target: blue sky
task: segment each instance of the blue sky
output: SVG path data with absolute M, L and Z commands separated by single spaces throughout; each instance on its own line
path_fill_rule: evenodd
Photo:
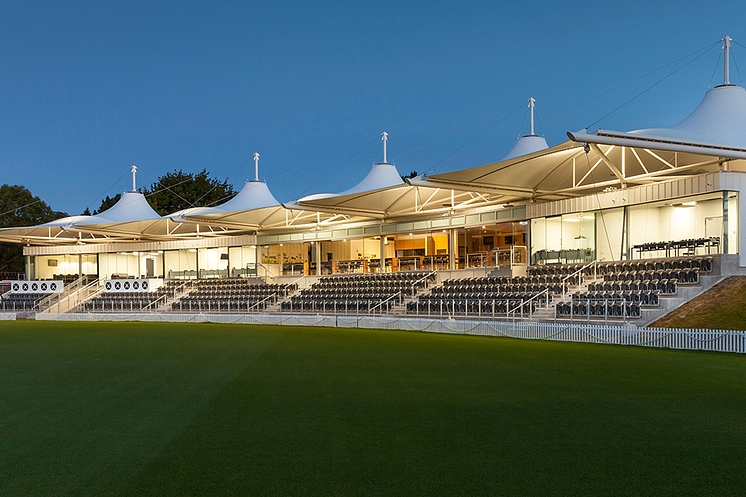
M 673 125 L 693 110 L 709 86 L 722 83 L 722 56 L 716 41 L 726 34 L 746 46 L 746 7 L 734 2 L 497 2 L 134 2 L 16 2 L 0 2 L 0 183 L 23 184 L 57 210 L 77 214 L 130 187 L 129 165 L 139 166 L 138 186 L 146 186 L 174 168 L 194 173 L 205 169 L 240 188 L 253 174 L 252 153 L 261 153 L 260 175 L 281 202 L 312 193 L 342 191 L 355 184 L 382 155 L 378 134 L 389 132 L 389 155 L 402 173 L 461 169 L 501 159 L 528 125 L 524 102 L 530 96 L 537 98 L 537 130 L 552 145 L 566 140 L 565 132 L 589 126 L 621 130 Z M 712 47 L 695 60 L 690 57 L 584 104 L 588 100 L 707 46 Z M 746 71 L 746 48 L 735 44 L 732 81 L 742 85 L 738 70 Z M 648 88 L 647 92 L 596 124 L 599 119 Z

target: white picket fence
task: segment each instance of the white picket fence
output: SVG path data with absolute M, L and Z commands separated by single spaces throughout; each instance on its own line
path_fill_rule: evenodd
M 36 320 L 70 321 L 133 321 L 158 322 L 244 324 L 333 327 L 400 330 L 527 339 L 642 346 L 678 349 L 746 353 L 746 331 L 696 329 L 639 328 L 634 326 L 619 326 L 599 324 L 588 324 L 513 322 L 478 320 L 457 320 L 403 317 L 327 315 L 243 314 L 110 313 L 70 313 L 58 314 L 45 313 L 36 315 Z

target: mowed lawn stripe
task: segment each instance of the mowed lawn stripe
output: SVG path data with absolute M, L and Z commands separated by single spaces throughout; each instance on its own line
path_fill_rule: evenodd
M 738 492 L 740 443 L 746 440 L 737 418 L 746 411 L 743 401 L 721 405 L 723 390 L 734 386 L 721 375 L 725 371 L 741 374 L 736 389 L 745 391 L 742 357 L 653 350 L 373 331 L 316 329 L 291 331 L 227 386 L 185 432 L 122 494 L 152 491 L 157 495 L 260 493 L 264 495 L 303 494 L 380 495 L 508 493 L 543 495 L 650 492 L 704 494 L 716 480 L 720 491 Z M 690 371 L 693 364 L 721 363 L 713 370 Z M 702 464 L 703 450 L 724 465 Z M 732 483 L 717 477 L 730 468 Z
M 739 495 L 744 485 L 742 448 L 746 442 L 746 360 L 745 356 L 582 344 L 542 342 L 372 330 L 201 325 L 91 325 L 80 330 L 38 324 L 42 332 L 0 331 L 2 342 L 21 341 L 27 349 L 68 347 L 68 352 L 46 353 L 49 371 L 69 370 L 59 381 L 59 393 L 83 387 L 72 407 L 44 415 L 38 401 L 64 406 L 66 399 L 52 393 L 21 395 L 11 387 L 0 386 L 0 424 L 6 421 L 5 397 L 15 395 L 17 419 L 9 432 L 22 462 L 14 464 L 13 450 L 0 454 L 0 491 L 42 495 L 487 495 Z M 29 351 L 16 355 L 13 368 L 0 361 L 0 374 L 13 369 L 18 390 L 44 380 L 45 374 L 23 370 L 40 365 Z M 51 423 L 65 436 L 48 438 L 45 447 L 28 454 L 17 447 L 44 438 L 28 427 L 41 424 L 35 417 Z M 102 382 L 87 378 L 101 359 L 111 362 Z M 85 423 L 73 419 L 77 407 L 91 409 Z
M 154 326 L 143 324 L 85 323 L 81 324 L 20 322 L 10 326 L 0 326 L 0 495 L 27 495 L 34 492 L 38 495 L 92 495 L 118 481 L 127 481 L 152 457 L 187 425 L 218 392 L 255 357 L 281 336 L 281 332 L 248 334 L 238 328 L 188 327 L 177 325 Z

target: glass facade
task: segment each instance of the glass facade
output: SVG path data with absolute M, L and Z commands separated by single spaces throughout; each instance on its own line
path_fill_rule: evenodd
M 541 218 L 531 219 L 531 256 L 533 264 L 603 261 L 642 258 L 721 253 L 738 254 L 738 194 L 734 192 L 716 192 L 714 193 L 639 205 Z

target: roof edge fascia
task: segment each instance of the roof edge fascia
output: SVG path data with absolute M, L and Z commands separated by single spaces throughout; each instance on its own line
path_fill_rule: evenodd
M 737 159 L 746 159 L 746 149 L 735 147 L 695 141 L 648 136 L 642 136 L 629 133 L 601 130 L 592 133 L 582 130 L 577 132 L 566 132 L 569 138 L 578 143 L 587 143 L 659 150 L 688 153 Z

